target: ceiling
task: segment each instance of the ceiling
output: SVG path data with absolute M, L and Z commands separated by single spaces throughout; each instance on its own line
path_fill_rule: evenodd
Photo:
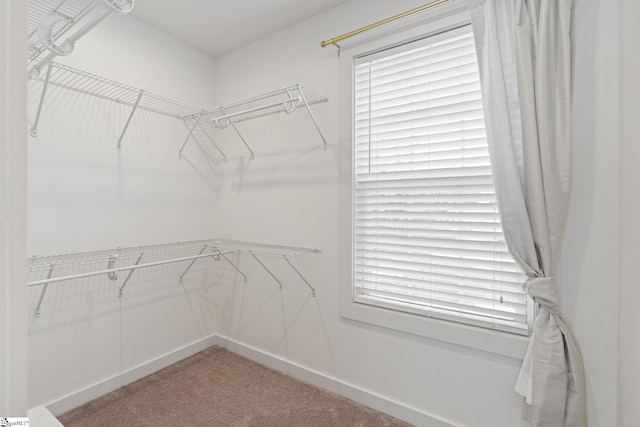
M 182 0 L 178 2 L 169 0 L 137 0 L 133 13 L 137 18 L 215 57 L 220 56 L 260 38 L 278 31 L 349 0 Z

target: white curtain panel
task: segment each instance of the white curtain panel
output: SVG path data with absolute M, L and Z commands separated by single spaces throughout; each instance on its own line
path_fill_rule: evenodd
M 480 68 L 487 134 L 498 202 L 506 240 L 512 254 L 528 277 L 524 285 L 525 292 L 537 303 L 538 311 L 528 349 L 516 386 L 516 391 L 525 397 L 524 416 L 532 426 L 557 427 L 561 426 L 582 427 L 587 426 L 584 378 L 581 354 L 559 312 L 555 273 L 564 230 L 570 183 L 570 110 L 571 106 L 570 31 L 572 0 L 472 0 L 471 14 Z

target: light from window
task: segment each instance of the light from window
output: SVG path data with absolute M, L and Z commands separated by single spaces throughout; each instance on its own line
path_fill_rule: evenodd
M 353 269 L 354 295 L 355 302 L 522 334 L 527 334 L 527 300 L 522 288 L 524 277 L 506 247 L 497 208 L 485 131 L 478 67 L 471 28 L 467 26 L 358 58 L 354 60 Z

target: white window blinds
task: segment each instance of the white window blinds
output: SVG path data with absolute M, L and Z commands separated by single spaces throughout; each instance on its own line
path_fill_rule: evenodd
M 486 138 L 477 61 L 471 28 L 468 26 L 355 59 L 354 67 L 354 157 L 353 273 L 355 301 L 413 313 L 523 334 L 527 333 L 527 300 L 522 288 L 524 277 L 512 258 L 505 244 L 496 203 Z

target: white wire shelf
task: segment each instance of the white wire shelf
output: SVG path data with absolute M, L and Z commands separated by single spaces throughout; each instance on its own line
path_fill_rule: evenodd
M 210 136 L 216 131 L 225 130 L 235 135 L 242 142 L 253 159 L 254 152 L 250 144 L 236 125 L 250 120 L 254 120 L 277 114 L 293 114 L 297 111 L 304 110 L 317 132 L 325 150 L 327 149 L 327 141 L 320 127 L 312 106 L 328 101 L 326 98 L 304 91 L 302 86 L 298 84 L 254 97 L 211 109 L 195 113 L 184 118 L 192 127 L 189 135 L 183 144 L 179 152 L 179 158 L 193 133 L 198 127 L 215 145 L 215 139 Z M 221 153 L 226 158 L 225 154 Z
M 51 70 L 48 81 L 48 85 L 59 87 L 132 107 L 180 119 L 203 110 L 196 107 L 159 95 L 90 73 L 58 63 L 52 62 L 50 66 Z M 46 77 L 37 79 L 45 84 Z
M 118 292 L 119 297 L 124 296 L 124 290 L 135 270 L 142 268 L 149 268 L 172 263 L 185 263 L 186 267 L 180 278 L 180 283 L 198 259 L 210 258 L 216 261 L 223 260 L 247 281 L 247 276 L 239 266 L 228 257 L 232 254 L 246 254 L 252 257 L 266 273 L 276 281 L 282 290 L 282 282 L 269 267 L 262 262 L 261 257 L 281 258 L 311 290 L 312 296 L 316 296 L 315 289 L 293 263 L 292 258 L 301 253 L 319 253 L 320 249 L 315 249 L 225 240 L 200 240 L 202 241 L 181 242 L 170 244 L 121 248 L 111 250 L 37 257 L 28 258 L 28 276 L 35 279 L 28 282 L 27 287 L 41 286 L 42 288 L 33 316 L 40 317 L 40 309 L 49 285 L 96 276 L 105 275 L 112 281 L 119 280 L 119 272 L 126 273 Z M 68 269 L 81 270 L 81 272 L 56 277 L 54 272 Z
M 227 160 L 227 151 L 236 144 L 219 145 L 220 139 L 233 136 L 250 155 L 253 160 L 255 156 L 253 147 L 255 141 L 243 134 L 244 130 L 239 126 L 244 122 L 263 119 L 270 116 L 279 115 L 287 116 L 294 114 L 310 123 L 310 129 L 315 129 L 324 148 L 327 149 L 327 142 L 312 108 L 321 103 L 327 102 L 326 98 L 303 90 L 301 85 L 292 86 L 221 107 L 208 110 L 178 101 L 75 68 L 51 61 L 47 66 L 45 74 L 33 80 L 42 83 L 40 98 L 31 130 L 31 136 L 38 137 L 38 128 L 49 86 L 53 86 L 127 106 L 131 109 L 116 144 L 117 149 L 121 149 L 123 139 L 132 121 L 137 110 L 143 110 L 183 121 L 186 127 L 187 134 L 178 153 L 178 157 L 182 158 L 183 151 L 190 140 L 213 145 L 223 160 Z M 294 123 L 288 118 L 285 122 Z
M 139 109 L 182 120 L 186 116 L 192 115 L 202 109 L 156 94 L 68 66 L 54 62 L 50 62 L 47 67 L 46 75 L 35 80 L 42 82 L 43 86 L 35 119 L 31 131 L 31 136 L 38 137 L 38 126 L 48 87 L 53 86 L 62 88 L 131 107 L 131 111 L 117 142 L 117 149 L 121 148 L 123 138 L 137 109 Z
M 38 77 L 43 67 L 51 60 L 57 56 L 66 56 L 72 52 L 77 41 L 101 22 L 112 14 L 125 15 L 131 12 L 134 7 L 134 0 L 28 0 L 27 32 L 29 76 L 33 78 Z M 63 36 L 67 36 L 64 41 L 60 42 Z

